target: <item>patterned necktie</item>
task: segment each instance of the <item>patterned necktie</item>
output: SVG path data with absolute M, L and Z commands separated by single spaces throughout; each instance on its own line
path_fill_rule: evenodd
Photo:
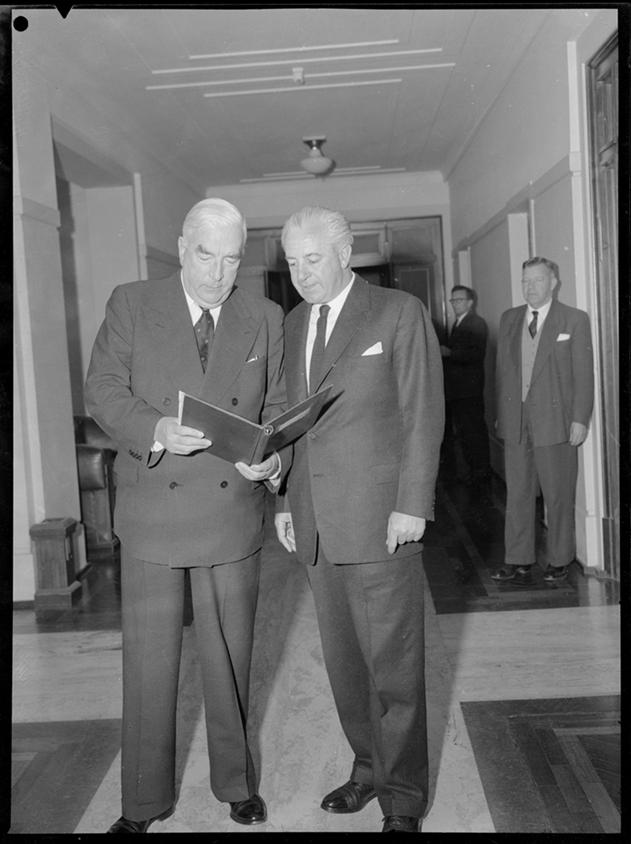
M 528 327 L 529 332 L 532 339 L 534 339 L 537 332 L 538 311 L 532 311 L 533 318 L 531 322 Z
M 329 305 L 324 304 L 320 306 L 320 315 L 317 321 L 317 327 L 316 336 L 312 351 L 309 373 L 309 391 L 311 395 L 314 392 L 318 384 L 325 347 L 327 316 L 330 309 Z
M 212 316 L 209 309 L 202 309 L 202 313 L 199 319 L 195 325 L 195 331 L 202 367 L 205 373 L 208 359 L 209 351 L 214 335 L 214 324 Z

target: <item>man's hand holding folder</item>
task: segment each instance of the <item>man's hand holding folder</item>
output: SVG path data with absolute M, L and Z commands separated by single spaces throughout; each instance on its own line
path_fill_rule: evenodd
M 268 461 L 278 461 L 275 452 L 295 441 L 314 425 L 331 390 L 331 385 L 308 398 L 265 425 L 260 425 L 222 408 L 210 404 L 192 396 L 180 392 L 180 408 L 179 421 L 181 425 L 202 433 L 206 441 L 210 442 L 207 452 L 234 464 L 243 464 L 251 470 L 251 480 L 260 480 L 267 476 L 273 464 L 275 472 L 279 465 Z M 243 475 L 249 476 L 238 466 Z

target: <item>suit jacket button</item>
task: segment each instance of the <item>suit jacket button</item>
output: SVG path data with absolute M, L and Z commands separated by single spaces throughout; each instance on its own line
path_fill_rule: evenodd
M 238 405 L 238 399 L 235 397 L 236 398 L 232 398 L 232 405 L 234 406 Z
M 171 489 L 175 489 L 175 488 L 180 485 L 176 482 L 174 481 L 169 484 L 169 488 Z
M 224 481 L 221 482 L 220 486 L 223 490 L 224 489 L 228 486 L 228 482 L 224 480 Z
M 309 433 L 309 438 L 313 440 L 314 439 L 316 438 L 316 434 L 312 433 Z
M 170 405 L 171 402 L 169 398 L 167 397 L 163 399 L 163 405 L 167 406 Z

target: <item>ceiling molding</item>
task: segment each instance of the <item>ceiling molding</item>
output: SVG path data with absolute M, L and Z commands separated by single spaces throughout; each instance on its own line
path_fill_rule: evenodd
M 274 88 L 254 89 L 238 91 L 207 93 L 202 95 L 206 98 L 216 98 L 256 94 L 267 93 L 291 93 L 327 89 L 357 87 L 373 86 L 377 85 L 399 83 L 404 81 L 400 78 L 391 79 L 371 80 L 340 83 L 332 83 L 317 85 L 287 87 L 283 88 Z
M 266 55 L 290 53 L 303 53 L 311 51 L 334 49 L 347 49 L 357 47 L 382 46 L 400 43 L 398 39 L 389 39 L 385 40 L 358 42 L 353 42 L 341 44 L 336 44 L 279 48 L 260 50 L 238 51 L 208 54 L 189 55 L 189 60 L 223 58 L 227 58 L 252 55 Z
M 253 77 L 238 79 L 230 79 L 181 83 L 174 83 L 145 86 L 147 90 L 162 90 L 225 85 L 275 81 L 291 81 L 295 84 L 302 84 L 310 79 L 315 78 L 391 72 L 396 72 L 448 68 L 456 67 L 454 62 L 426 65 L 418 65 L 383 68 L 364 68 L 356 70 L 335 71 L 304 74 L 300 74 L 301 81 L 296 83 L 296 72 L 304 70 L 302 68 L 292 67 L 292 75 L 283 76 Z
M 338 56 L 305 57 L 300 60 L 303 64 L 308 63 L 339 61 L 350 61 L 360 59 L 368 59 L 372 61 L 377 58 L 389 58 L 397 56 L 418 55 L 438 52 L 442 52 L 442 48 L 427 48 L 423 49 L 417 49 L 393 51 L 382 53 L 353 54 Z M 295 59 L 282 59 L 271 61 L 191 67 L 151 70 L 152 74 L 184 73 L 206 71 L 242 69 L 280 65 L 290 65 L 295 63 Z

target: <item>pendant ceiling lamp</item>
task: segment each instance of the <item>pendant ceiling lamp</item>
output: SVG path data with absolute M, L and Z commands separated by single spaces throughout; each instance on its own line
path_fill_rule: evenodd
M 329 172 L 334 167 L 334 162 L 329 158 L 324 156 L 321 150 L 321 146 L 326 140 L 326 136 L 315 136 L 313 137 L 304 137 L 303 142 L 310 147 L 309 156 L 300 162 L 301 167 L 308 172 L 316 176 L 321 176 Z

